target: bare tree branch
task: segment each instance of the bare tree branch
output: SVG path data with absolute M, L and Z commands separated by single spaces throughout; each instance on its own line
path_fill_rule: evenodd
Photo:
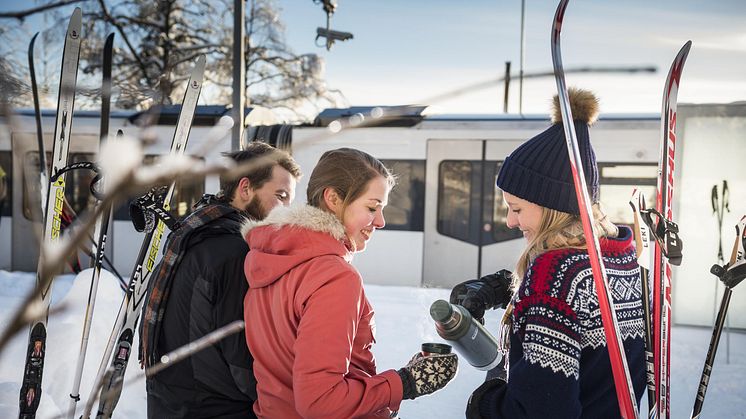
M 107 21 L 116 27 L 120 35 L 129 49 L 131 53 L 138 65 L 143 75 L 143 76 L 147 76 L 147 72 L 146 68 L 144 64 L 140 59 L 135 48 L 133 46 L 123 28 L 122 25 L 115 21 L 109 14 L 104 0 L 98 0 L 99 4 L 101 8 L 103 14 Z
M 88 0 L 61 0 L 59 1 L 36 7 L 20 11 L 12 12 L 4 12 L 0 13 L 0 18 L 14 18 L 22 21 L 28 16 L 56 8 L 76 3 L 82 2 Z

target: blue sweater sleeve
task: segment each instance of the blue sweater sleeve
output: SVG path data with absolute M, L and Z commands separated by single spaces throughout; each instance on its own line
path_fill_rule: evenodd
M 520 323 L 518 332 L 523 338 L 521 342 L 515 335 L 512 339 L 510 358 L 516 360 L 510 363 L 509 385 L 496 387 L 492 393 L 485 394 L 480 404 L 480 411 L 483 417 L 494 418 L 532 418 L 541 417 L 564 418 L 576 418 L 581 416 L 578 375 L 579 371 L 580 345 L 578 334 L 573 331 L 579 326 L 574 316 L 558 308 L 563 302 L 543 299 L 551 304 L 531 306 L 525 309 L 523 314 L 517 319 Z

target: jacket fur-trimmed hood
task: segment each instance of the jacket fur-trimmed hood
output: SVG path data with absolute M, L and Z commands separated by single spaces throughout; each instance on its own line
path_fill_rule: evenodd
M 247 279 L 251 288 L 259 288 L 270 285 L 299 266 L 314 259 L 320 258 L 335 260 L 334 265 L 342 264 L 354 270 L 349 263 L 352 258 L 351 246 L 346 237 L 344 227 L 334 214 L 307 205 L 300 207 L 275 207 L 263 221 L 247 221 L 242 227 L 242 233 L 250 248 L 244 267 Z
M 260 221 L 252 220 L 248 220 L 242 224 L 241 231 L 242 237 L 246 238 L 248 232 L 257 227 L 268 225 L 274 225 L 278 228 L 287 225 L 291 225 L 315 231 L 327 233 L 338 240 L 343 240 L 345 237 L 344 227 L 336 216 L 328 212 L 309 205 L 305 205 L 300 207 L 287 207 L 279 206 L 273 209 L 264 220 Z

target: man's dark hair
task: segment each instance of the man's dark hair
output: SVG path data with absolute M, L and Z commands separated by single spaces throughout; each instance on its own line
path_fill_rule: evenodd
M 299 166 L 289 154 L 270 145 L 262 142 L 252 142 L 243 150 L 223 153 L 224 156 L 233 160 L 239 165 L 246 165 L 246 170 L 237 177 L 221 175 L 220 180 L 221 195 L 225 201 L 233 201 L 235 191 L 241 178 L 246 177 L 249 181 L 252 189 L 257 189 L 262 187 L 272 176 L 272 171 L 275 165 L 278 165 L 286 170 L 296 179 L 300 178 L 302 174 Z M 256 164 L 246 164 L 250 161 Z

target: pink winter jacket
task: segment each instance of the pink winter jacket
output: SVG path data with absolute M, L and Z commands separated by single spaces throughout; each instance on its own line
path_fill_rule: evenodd
M 263 222 L 246 224 L 244 234 L 250 248 L 244 267 L 249 289 L 244 301 L 247 343 L 254 358 L 254 371 L 257 381 L 258 400 L 253 407 L 259 418 L 388 418 L 391 410 L 398 410 L 403 395 L 402 383 L 396 371 L 390 370 L 378 374 L 371 348 L 375 340 L 375 325 L 372 308 L 365 295 L 360 275 L 349 262 L 351 255 L 344 243 L 344 228 L 334 215 L 310 206 L 297 208 L 275 208 Z

